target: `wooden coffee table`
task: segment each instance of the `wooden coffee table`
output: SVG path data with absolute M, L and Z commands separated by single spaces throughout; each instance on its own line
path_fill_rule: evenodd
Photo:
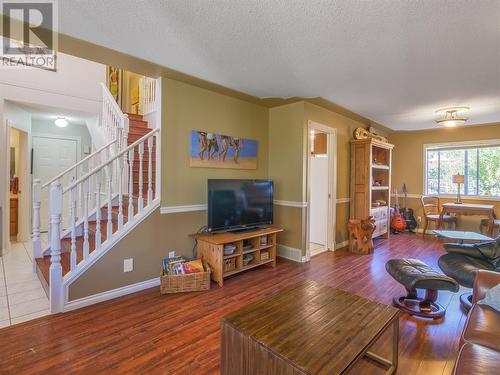
M 399 310 L 395 308 L 337 289 L 309 280 L 285 288 L 277 293 L 249 305 L 223 318 L 221 325 L 221 374 L 267 374 L 271 375 L 292 374 L 346 374 L 358 360 L 365 356 L 387 367 L 387 374 L 395 373 L 398 361 Z M 388 360 L 370 352 L 370 348 L 391 324 L 393 328 L 392 359 Z

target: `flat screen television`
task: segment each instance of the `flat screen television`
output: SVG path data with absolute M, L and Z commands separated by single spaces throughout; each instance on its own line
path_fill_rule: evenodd
M 208 231 L 212 232 L 242 230 L 255 228 L 261 226 L 271 225 L 273 222 L 273 180 L 217 179 L 208 179 Z

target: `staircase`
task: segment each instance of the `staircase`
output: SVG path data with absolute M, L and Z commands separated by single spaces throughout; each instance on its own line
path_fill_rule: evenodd
M 149 154 L 145 153 L 142 157 L 142 168 L 139 162 L 135 162 L 132 169 L 132 179 L 133 185 L 132 204 L 134 215 L 138 213 L 139 194 L 142 194 L 142 201 L 146 202 L 148 198 L 148 172 Z M 141 139 L 153 129 L 148 128 L 148 123 L 142 119 L 142 115 L 128 114 L 129 122 L 129 128 L 127 144 L 129 146 Z M 72 237 L 66 237 L 61 239 L 61 264 L 63 278 L 71 269 L 71 255 Z M 50 287 L 50 275 L 49 270 L 51 263 L 51 255 L 49 254 L 35 260 L 38 267 L 38 271 L 43 278 L 42 284 Z M 89 256 L 96 248 L 96 235 L 99 231 L 97 222 L 94 216 L 94 220 L 88 220 L 88 244 Z M 80 263 L 84 258 L 84 233 L 75 236 L 76 264 Z M 112 202 L 111 209 L 111 235 L 115 234 L 119 228 L 118 216 L 120 207 L 117 202 Z M 156 173 L 155 168 L 156 152 L 155 141 L 153 138 L 153 143 L 151 156 L 152 162 L 152 170 L 151 181 L 152 195 L 155 196 L 156 182 Z M 103 244 L 108 238 L 108 221 L 102 220 L 99 225 L 101 240 Z M 123 210 L 123 226 L 129 222 L 128 210 Z M 108 207 L 102 207 L 100 218 L 108 218 Z M 129 207 L 129 195 L 125 195 L 122 202 L 124 207 Z M 134 160 L 139 160 L 139 146 L 134 149 Z M 139 175 L 140 170 L 142 170 L 142 180 Z M 138 185 L 142 182 L 141 186 Z
M 141 115 L 123 114 L 103 85 L 103 111 L 101 118 L 103 133 L 112 140 L 105 146 L 52 180 L 42 186 L 38 180 L 33 181 L 33 248 L 34 270 L 49 293 L 52 313 L 64 311 L 68 305 L 68 287 L 93 264 L 139 223 L 159 206 L 159 195 L 158 166 L 156 161 L 159 157 L 160 129 L 151 129 Z M 40 219 L 41 193 L 43 188 L 49 188 L 49 246 L 42 251 L 40 237 Z

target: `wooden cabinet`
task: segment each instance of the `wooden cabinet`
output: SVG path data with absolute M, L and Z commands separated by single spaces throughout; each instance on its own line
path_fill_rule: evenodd
M 276 263 L 276 236 L 282 229 L 272 227 L 246 232 L 210 234 L 205 233 L 190 235 L 198 241 L 198 254 L 207 262 L 211 269 L 211 278 L 221 286 L 223 285 L 223 279 L 232 275 L 263 265 L 275 267 Z M 227 245 L 234 245 L 235 249 L 232 254 L 224 255 L 224 247 Z M 245 261 L 247 255 L 251 255 L 251 260 Z
M 9 214 L 10 220 L 10 236 L 17 236 L 18 232 L 18 196 L 16 195 L 11 195 L 10 200 L 10 216 Z
M 351 199 L 350 208 L 350 218 L 363 219 L 373 215 L 376 227 L 373 237 L 383 236 L 387 238 L 389 233 L 390 225 L 390 215 L 389 211 L 391 195 L 392 150 L 394 146 L 390 144 L 371 139 L 351 140 L 351 180 L 350 195 Z

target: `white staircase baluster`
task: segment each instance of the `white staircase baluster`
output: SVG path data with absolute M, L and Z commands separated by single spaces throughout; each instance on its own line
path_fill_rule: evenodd
M 87 178 L 83 183 L 84 206 L 83 211 L 84 222 L 83 227 L 83 260 L 86 260 L 89 254 L 89 222 L 88 218 L 89 214 L 90 192 L 89 179 Z
M 147 203 L 148 207 L 151 204 L 153 192 L 152 191 L 152 155 L 153 141 L 153 137 L 151 137 L 147 139 L 148 145 L 148 184 L 147 199 Z
M 63 307 L 62 273 L 61 258 L 61 243 L 60 239 L 61 225 L 62 205 L 63 201 L 62 196 L 62 188 L 60 182 L 52 182 L 50 190 L 50 210 L 51 236 L 50 240 L 51 258 L 51 263 L 49 271 L 50 297 L 51 312 L 56 313 L 61 312 Z
M 100 170 L 95 174 L 96 190 L 96 201 L 95 208 L 96 206 L 95 223 L 96 227 L 95 236 L 95 248 L 96 250 L 100 248 L 101 244 L 101 206 L 100 202 L 101 194 L 101 170 Z
M 110 163 L 104 168 L 106 168 L 107 184 L 107 238 L 110 238 L 113 232 L 112 227 L 113 229 L 112 222 L 112 183 L 113 165 L 114 164 Z
M 138 213 L 142 212 L 143 208 L 143 163 L 144 145 L 144 141 L 139 144 L 138 150 L 139 156 L 139 169 L 138 190 Z
M 123 225 L 123 176 L 124 162 L 124 158 L 120 157 L 117 159 L 118 165 L 118 172 L 117 176 L 118 186 L 118 231 L 122 229 Z
M 161 141 L 160 134 L 158 131 L 154 136 L 154 143 L 156 148 L 155 153 L 155 189 L 154 193 L 155 199 L 159 199 L 160 189 L 160 184 L 161 182 L 159 177 L 160 175 L 161 147 Z
M 122 121 L 122 130 L 121 135 L 122 137 L 120 147 L 120 151 L 128 146 L 127 141 L 128 143 L 129 123 L 129 119 L 127 114 L 123 114 Z
M 33 188 L 32 192 L 33 196 L 33 217 L 32 222 L 33 226 L 32 245 L 33 271 L 36 272 L 36 258 L 42 258 L 42 249 L 40 233 L 40 218 L 41 196 L 41 183 L 40 179 L 35 179 L 33 182 Z
M 133 221 L 134 214 L 133 197 L 133 170 L 134 152 L 134 148 L 132 148 L 129 152 L 129 175 L 128 202 L 128 221 L 129 223 Z
M 70 270 L 73 271 L 76 269 L 77 260 L 76 243 L 76 222 L 75 218 L 76 214 L 76 187 L 70 190 L 70 212 L 71 234 L 71 239 L 70 262 Z

